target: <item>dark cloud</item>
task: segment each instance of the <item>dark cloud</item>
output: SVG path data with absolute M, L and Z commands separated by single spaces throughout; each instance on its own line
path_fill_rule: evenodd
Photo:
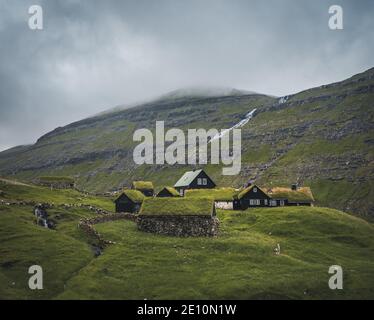
M 314 86 L 343 79 L 373 66 L 373 22 L 374 1 L 342 1 L 334 0 L 331 4 L 323 0 L 312 1 L 288 0 L 278 1 L 220 0 L 188 1 L 167 0 L 149 1 L 77 1 L 73 0 L 25 1 L 0 0 L 0 150 L 14 145 L 32 142 L 42 134 L 58 126 L 97 113 L 113 106 L 151 98 L 180 87 L 204 85 L 232 87 L 276 95 L 283 95 Z M 41 3 L 44 11 L 44 30 L 35 32 L 28 29 L 28 6 Z M 344 10 L 344 30 L 332 31 L 328 29 L 328 7 L 332 4 L 341 4 Z

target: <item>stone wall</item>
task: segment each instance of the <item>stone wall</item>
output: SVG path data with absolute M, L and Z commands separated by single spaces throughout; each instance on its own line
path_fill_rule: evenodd
M 75 189 L 75 183 L 62 181 L 44 181 L 37 179 L 36 179 L 32 181 L 33 183 L 33 184 L 45 187 L 47 187 L 55 189 Z
M 130 220 L 136 222 L 136 216 L 132 214 L 128 213 L 110 213 L 112 214 L 107 214 L 95 217 L 89 218 L 80 219 L 79 224 L 78 222 L 78 227 L 89 236 L 95 238 L 99 243 L 100 247 L 104 247 L 104 246 L 109 244 L 113 244 L 114 242 L 104 239 L 100 233 L 96 230 L 95 230 L 93 226 L 98 223 L 102 223 L 106 222 L 119 220 L 123 219 Z
M 142 231 L 182 237 L 195 236 L 214 236 L 218 235 L 219 220 L 215 217 L 203 216 L 138 216 L 137 221 L 138 229 Z

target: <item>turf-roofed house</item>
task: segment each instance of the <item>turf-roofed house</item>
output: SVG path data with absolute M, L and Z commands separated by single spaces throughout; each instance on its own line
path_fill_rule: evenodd
M 251 207 L 266 207 L 270 205 L 270 201 L 271 199 L 269 195 L 259 187 L 257 185 L 253 184 L 242 190 L 235 196 L 234 195 L 233 208 L 235 210 L 240 210 L 238 209 L 244 210 Z
M 144 194 L 145 196 L 150 197 L 154 195 L 154 187 L 152 182 L 150 181 L 133 181 L 132 184 L 131 189 L 140 191 L 140 192 Z
M 294 185 L 290 188 L 282 187 L 276 187 L 265 189 L 254 184 L 240 191 L 234 198 L 233 207 L 234 210 L 244 210 L 253 207 L 260 207 L 293 206 L 313 206 L 314 198 L 310 188 L 308 187 L 298 187 Z
M 120 195 L 115 201 L 115 211 L 118 213 L 126 212 L 129 213 L 138 213 L 145 198 L 144 194 L 138 190 L 126 189 Z
M 176 189 L 172 187 L 166 186 L 160 190 L 157 194 L 156 197 L 180 197 L 180 195 Z
M 162 197 L 151 198 L 145 199 L 143 203 L 137 219 L 138 229 L 142 231 L 182 237 L 193 236 L 214 236 L 218 234 L 219 221 L 217 217 L 213 199 L 207 198 L 198 198 L 194 199 L 190 198 Z
M 258 185 L 254 184 L 245 188 L 237 189 L 230 187 L 225 187 L 209 189 L 189 189 L 185 191 L 185 198 L 192 198 L 207 197 L 214 200 L 216 208 L 230 210 L 245 210 L 249 208 L 262 207 L 289 206 L 312 206 L 314 202 L 314 198 L 310 188 L 308 187 L 298 187 L 294 185 L 290 188 L 281 187 L 265 188 L 260 188 Z
M 308 187 L 299 187 L 293 184 L 291 188 L 279 187 L 269 188 L 266 193 L 272 198 L 270 205 L 272 206 L 276 206 L 280 205 L 279 202 L 284 201 L 284 205 L 291 206 L 313 206 L 315 200 L 312 193 L 311 189 Z
M 209 177 L 203 169 L 196 169 L 194 170 L 185 172 L 183 176 L 175 183 L 174 188 L 179 192 L 181 196 L 184 196 L 185 190 L 190 189 L 208 189 L 217 187 L 213 180 Z

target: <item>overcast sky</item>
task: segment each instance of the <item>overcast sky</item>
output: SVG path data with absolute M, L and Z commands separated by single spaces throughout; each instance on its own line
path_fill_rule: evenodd
M 343 79 L 374 66 L 374 1 L 278 0 L 271 1 L 209 0 L 192 1 L 164 0 L 133 1 L 55 0 L 42 1 L 34 0 L 0 0 L 0 150 L 21 144 L 33 143 L 41 135 L 55 128 L 119 105 L 131 103 L 151 98 L 175 89 L 192 86 L 222 86 L 248 90 L 280 96 Z M 44 30 L 33 31 L 28 28 L 28 7 L 34 4 L 41 4 L 44 15 Z M 333 31 L 328 28 L 329 5 L 340 4 L 344 11 L 344 30 Z

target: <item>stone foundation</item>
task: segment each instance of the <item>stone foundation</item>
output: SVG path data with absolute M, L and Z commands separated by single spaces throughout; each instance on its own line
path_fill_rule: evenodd
M 137 223 L 138 229 L 142 231 L 180 237 L 197 236 L 216 236 L 218 233 L 219 221 L 217 217 L 203 216 L 138 216 Z

